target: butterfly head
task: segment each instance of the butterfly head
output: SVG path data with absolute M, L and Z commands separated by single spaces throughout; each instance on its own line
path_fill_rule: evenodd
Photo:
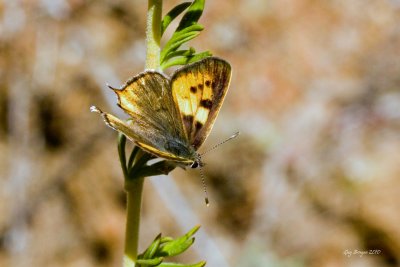
M 201 155 L 197 153 L 196 152 L 195 158 L 193 162 L 190 166 L 193 170 L 194 169 L 200 167 L 200 168 L 204 166 L 204 164 L 201 159 Z

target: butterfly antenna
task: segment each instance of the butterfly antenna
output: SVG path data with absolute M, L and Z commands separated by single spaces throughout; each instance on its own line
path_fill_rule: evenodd
M 203 155 L 215 149 L 219 146 L 237 137 L 240 133 L 241 132 L 236 132 L 236 133 L 232 135 L 232 136 L 221 142 L 215 145 L 211 148 L 202 153 L 201 155 Z
M 208 193 L 207 190 L 204 176 L 203 171 L 203 169 L 200 165 L 199 171 L 200 169 L 200 174 L 202 182 L 203 188 L 205 195 L 205 201 L 207 208 L 210 204 L 209 203 Z

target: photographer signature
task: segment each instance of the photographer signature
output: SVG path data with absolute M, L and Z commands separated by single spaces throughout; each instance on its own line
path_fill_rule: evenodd
M 351 250 L 345 249 L 347 250 L 344 250 L 343 254 L 348 257 L 355 256 L 364 257 L 362 256 L 369 255 L 379 255 L 382 251 L 378 249 L 363 250 L 353 249 L 355 250 Z

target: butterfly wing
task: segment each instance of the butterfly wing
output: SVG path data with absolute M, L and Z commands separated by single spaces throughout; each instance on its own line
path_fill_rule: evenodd
M 204 142 L 212 128 L 215 120 L 221 107 L 226 94 L 228 90 L 231 76 L 231 68 L 230 64 L 223 60 L 215 57 L 209 57 L 200 61 L 184 67 L 175 72 L 171 79 L 172 92 L 173 98 L 179 110 L 181 120 L 184 127 L 184 131 L 191 145 L 197 150 Z
M 184 162 L 190 162 L 190 151 L 188 151 L 189 143 L 184 131 L 182 123 L 172 97 L 171 90 L 168 78 L 156 71 L 146 71 L 136 76 L 126 83 L 122 89 L 116 89 L 112 88 L 118 97 L 118 104 L 125 112 L 131 116 L 131 121 L 128 123 L 110 114 L 103 112 L 99 109 L 94 107 L 92 110 L 101 113 L 105 121 L 109 126 L 125 135 L 143 149 L 157 156 L 172 160 Z

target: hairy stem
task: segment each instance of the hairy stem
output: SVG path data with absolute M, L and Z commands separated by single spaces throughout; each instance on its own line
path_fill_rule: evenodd
M 160 69 L 160 51 L 161 29 L 161 22 L 162 4 L 162 0 L 149 0 L 148 3 L 147 24 L 146 35 L 146 69 Z
M 134 267 L 138 252 L 140 221 L 140 215 L 144 177 L 128 177 L 125 174 L 125 188 L 127 196 L 127 217 L 126 228 L 125 247 L 123 263 L 123 267 Z M 146 38 L 146 60 L 145 69 L 160 69 L 160 50 L 161 28 L 162 0 L 149 0 L 148 4 Z

